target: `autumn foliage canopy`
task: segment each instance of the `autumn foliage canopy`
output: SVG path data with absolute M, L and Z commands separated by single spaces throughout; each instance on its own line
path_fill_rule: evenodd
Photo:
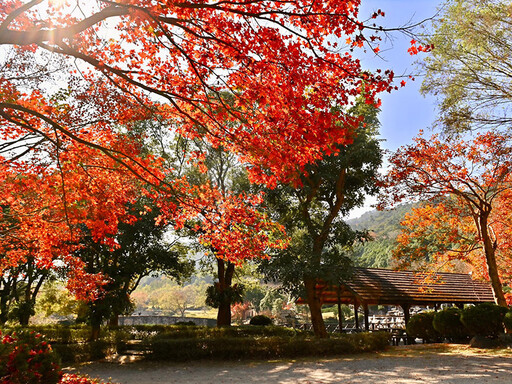
M 376 50 L 376 36 L 366 37 L 367 27 L 358 20 L 358 1 L 312 1 L 308 0 L 219 2 L 156 0 L 29 0 L 3 0 L 0 5 L 0 138 L 1 217 L 0 224 L 1 269 L 23 261 L 27 254 L 36 255 L 41 265 L 50 267 L 57 258 L 71 266 L 71 276 L 83 289 L 99 277 L 85 274 L 70 253 L 84 230 L 116 247 L 113 234 L 119 221 L 132 221 L 125 208 L 141 192 L 155 199 L 166 216 L 161 219 L 179 225 L 192 220 L 203 242 L 216 248 L 218 257 L 237 262 L 254 257 L 264 257 L 269 247 L 284 247 L 282 229 L 258 211 L 259 198 L 248 194 L 221 198 L 215 187 L 191 185 L 185 177 L 177 178 L 172 169 L 163 168 L 161 159 L 142 150 L 146 132 L 136 134 L 131 128 L 141 120 L 158 121 L 162 128 L 187 138 L 200 138 L 211 145 L 236 153 L 248 169 L 251 181 L 272 186 L 278 181 L 295 183 L 306 165 L 336 151 L 336 145 L 350 142 L 361 118 L 344 113 L 362 93 L 369 104 L 378 105 L 377 93 L 392 90 L 393 72 L 365 72 L 350 51 L 364 45 Z
M 387 204 L 412 198 L 423 202 L 403 220 L 404 230 L 398 238 L 398 247 L 395 252 L 403 266 L 407 267 L 414 263 L 418 266 L 426 261 L 439 267 L 453 260 L 460 260 L 471 266 L 475 276 L 490 280 L 497 303 L 505 306 L 504 286 L 510 287 L 510 270 L 512 263 L 510 256 L 510 234 L 512 229 L 510 212 L 512 152 L 510 135 L 490 132 L 476 135 L 474 139 L 441 139 L 435 135 L 429 139 L 420 134 L 415 140 L 415 144 L 401 148 L 390 159 L 392 166 L 384 182 L 387 187 Z

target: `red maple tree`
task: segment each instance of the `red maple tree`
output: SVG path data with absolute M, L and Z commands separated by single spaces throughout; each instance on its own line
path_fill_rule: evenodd
M 510 175 L 512 164 L 512 151 L 509 135 L 489 132 L 477 135 L 473 140 L 453 139 L 442 140 L 438 137 L 426 138 L 421 135 L 415 139 L 415 144 L 400 148 L 390 159 L 391 169 L 385 177 L 384 185 L 388 188 L 382 205 L 413 198 L 431 202 L 413 210 L 403 223 L 405 230 L 399 238 L 398 255 L 405 256 L 407 262 L 429 257 L 436 261 L 455 259 L 463 260 L 475 268 L 476 275 L 489 278 L 497 304 L 506 306 L 502 277 L 509 284 L 510 257 L 506 257 L 509 244 L 508 239 L 511 228 L 509 210 L 503 208 L 510 206 L 512 181 Z
M 118 220 L 130 220 L 123 208 L 135 193 L 142 193 L 135 178 L 152 187 L 151 195 L 166 203 L 166 210 L 174 219 L 200 217 L 205 241 L 214 244 L 219 257 L 238 260 L 257 255 L 275 240 L 258 236 L 269 222 L 255 212 L 250 198 L 235 195 L 218 203 L 215 190 L 208 187 L 197 189 L 161 167 L 162 160 L 141 152 L 137 139 L 128 135 L 134 122 L 151 119 L 162 122 L 163 127 L 189 138 L 200 137 L 215 147 L 222 147 L 237 154 L 241 161 L 248 164 L 251 181 L 274 186 L 277 180 L 295 183 L 306 165 L 336 151 L 339 144 L 350 142 L 361 118 L 345 113 L 358 95 L 363 95 L 367 103 L 378 105 L 377 93 L 392 90 L 393 72 L 363 72 L 359 61 L 338 43 L 350 37 L 348 50 L 364 45 L 367 27 L 358 20 L 358 1 L 321 1 L 301 0 L 279 1 L 247 0 L 228 2 L 153 0 L 100 0 L 93 2 L 82 0 L 4 0 L 0 5 L 0 44 L 5 54 L 0 71 L 0 136 L 2 140 L 0 177 L 3 181 L 2 204 L 16 213 L 17 228 L 4 224 L 8 237 L 22 236 L 48 265 L 54 257 L 67 257 L 82 224 L 99 238 L 114 231 Z M 23 259 L 18 250 L 10 249 L 13 263 Z

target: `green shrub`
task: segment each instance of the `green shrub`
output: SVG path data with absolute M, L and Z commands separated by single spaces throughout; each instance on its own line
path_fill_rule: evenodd
M 91 379 L 85 376 L 72 374 L 62 374 L 57 362 L 58 358 L 57 356 L 43 336 L 31 330 L 19 330 L 8 334 L 0 335 L 0 384 L 7 384 L 106 384 L 108 383 L 95 379 Z M 61 344 L 68 349 L 79 344 Z
M 205 359 L 218 360 L 247 359 L 290 358 L 310 356 L 333 356 L 342 354 L 364 352 L 379 350 L 386 348 L 389 344 L 389 334 L 385 332 L 378 332 L 374 333 L 363 333 L 351 335 L 340 335 L 326 339 L 318 339 L 304 335 L 289 337 L 276 336 L 258 337 L 223 336 L 200 339 L 196 338 L 182 339 L 169 339 L 156 337 L 148 345 L 151 359 L 162 359 L 176 361 L 185 361 Z
M 83 325 L 74 325 L 70 326 L 62 325 L 45 325 L 43 326 L 19 326 L 7 328 L 3 327 L 6 332 L 11 332 L 25 330 L 32 331 L 37 333 L 43 335 L 50 344 L 56 343 L 63 344 L 87 342 L 91 332 L 90 327 Z
M 87 343 L 80 344 L 53 344 L 52 347 L 55 352 L 60 358 L 61 362 L 66 364 L 71 363 L 85 362 L 90 360 L 89 347 Z
M 31 326 L 22 328 L 18 327 L 11 328 L 9 332 L 19 332 L 28 330 L 42 334 L 51 345 L 53 349 L 63 362 L 67 363 L 93 361 L 104 358 L 117 352 L 121 352 L 127 350 L 127 341 L 131 339 L 132 335 L 128 327 L 115 327 L 111 329 L 106 328 L 101 330 L 99 340 L 92 342 L 88 341 L 92 330 L 89 326 L 81 325 L 66 326 L 62 325 L 51 325 L 47 326 Z
M 462 324 L 464 325 L 471 335 L 491 336 L 495 336 L 503 332 L 503 320 L 506 313 L 507 309 L 498 305 L 489 303 L 483 303 L 470 307 L 466 308 L 462 311 L 461 320 Z
M 457 308 L 447 308 L 443 310 L 435 313 L 433 317 L 433 326 L 436 331 L 442 336 L 452 341 L 459 341 L 467 339 L 469 333 L 461 322 L 460 318 L 461 316 L 461 310 Z
M 32 331 L 21 331 L 10 334 L 3 334 L 0 346 L 0 382 L 4 384 L 55 384 L 59 382 L 62 376 L 58 364 L 58 357 L 52 350 L 49 343 L 39 334 Z
M 267 316 L 263 315 L 257 315 L 253 317 L 252 317 L 249 324 L 251 325 L 264 326 L 272 325 L 272 319 Z
M 73 363 L 93 361 L 102 359 L 117 352 L 116 345 L 105 340 L 99 340 L 91 342 L 72 344 L 53 344 L 53 349 L 60 358 L 63 363 Z
M 512 332 L 512 309 L 509 309 L 509 310 L 505 315 L 503 319 L 503 323 L 508 332 Z
M 438 332 L 434 329 L 433 324 L 433 320 L 435 312 L 423 312 L 412 316 L 409 320 L 406 328 L 408 336 L 415 338 L 420 338 L 427 342 L 436 341 L 440 336 Z
M 152 337 L 156 335 L 174 330 L 177 326 L 169 325 L 132 325 L 128 326 L 120 327 L 130 334 L 130 338 L 136 340 L 144 340 Z
M 141 332 L 146 332 L 151 333 L 157 332 L 155 333 L 164 332 L 174 328 L 176 327 L 172 325 L 163 325 L 153 324 L 151 325 L 133 325 L 128 327 L 128 328 Z
M 127 348 L 127 343 L 131 336 L 128 330 L 121 327 L 117 327 L 113 329 L 106 329 L 101 332 L 98 340 L 92 342 L 86 340 L 85 335 L 90 335 L 90 328 L 87 328 L 85 333 L 81 331 L 76 334 L 76 342 L 58 343 L 53 343 L 52 346 L 63 362 L 67 363 L 71 363 L 91 361 L 102 359 L 113 354 L 125 351 Z M 70 333 L 73 335 L 73 328 Z
M 196 326 L 195 322 L 191 321 L 179 321 L 175 323 L 175 325 L 180 326 Z
M 293 337 L 297 335 L 311 335 L 311 332 L 302 331 L 291 328 L 272 326 L 250 326 L 226 327 L 219 328 L 199 327 L 175 327 L 169 328 L 164 332 L 155 334 L 152 338 L 163 339 L 203 339 L 225 337 L 269 337 L 273 336 L 288 337 Z

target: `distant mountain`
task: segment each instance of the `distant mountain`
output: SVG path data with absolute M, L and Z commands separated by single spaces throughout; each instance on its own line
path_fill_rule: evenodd
M 368 230 L 373 240 L 361 245 L 357 245 L 354 250 L 354 261 L 357 266 L 379 268 L 386 268 L 390 266 L 391 257 L 391 253 L 396 244 L 396 238 L 401 231 L 400 223 L 403 219 L 406 213 L 410 212 L 414 204 L 403 204 L 392 210 L 384 211 L 373 210 L 364 214 L 358 218 L 346 221 L 354 230 Z

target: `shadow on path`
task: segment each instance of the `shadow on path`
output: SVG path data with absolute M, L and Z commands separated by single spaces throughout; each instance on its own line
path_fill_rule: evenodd
M 318 361 L 308 360 L 272 362 L 196 362 L 189 363 L 140 362 L 121 365 L 112 363 L 96 363 L 80 366 L 72 370 L 105 380 L 111 378 L 113 382 L 121 384 L 165 384 L 169 383 L 184 384 L 264 383 L 273 384 L 290 384 L 294 383 L 311 384 L 327 384 L 336 383 L 351 384 L 432 383 L 455 384 L 478 383 L 503 383 L 512 384 L 512 354 L 497 355 L 490 353 L 482 352 L 459 355 L 453 353 L 431 352 L 424 354 L 411 353 L 404 350 L 403 353 L 388 355 L 384 354 L 368 355 Z

